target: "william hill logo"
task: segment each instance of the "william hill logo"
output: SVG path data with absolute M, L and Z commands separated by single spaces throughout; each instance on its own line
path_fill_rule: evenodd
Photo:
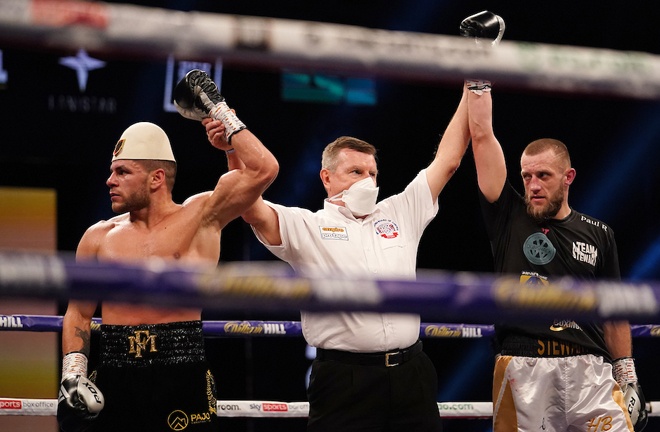
M 244 321 L 240 322 L 236 321 L 229 321 L 224 326 L 225 333 L 232 334 L 286 334 L 286 329 L 284 323 L 270 323 L 260 322 L 256 324 L 248 321 Z
M 264 330 L 262 326 L 255 326 L 251 323 L 247 321 L 240 322 L 236 321 L 232 321 L 225 324 L 224 329 L 225 333 L 236 334 L 261 334 Z
M 457 329 L 452 329 L 446 326 L 429 325 L 425 330 L 425 335 L 429 337 L 461 337 L 461 331 Z
M 0 327 L 5 328 L 24 328 L 21 317 L 17 316 L 9 315 L 10 316 L 4 315 L 0 315 Z

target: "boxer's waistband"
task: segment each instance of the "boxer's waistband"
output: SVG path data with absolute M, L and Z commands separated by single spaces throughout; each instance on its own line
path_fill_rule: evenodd
M 147 324 L 131 326 L 117 325 L 101 325 L 100 355 L 101 365 L 143 367 L 154 365 L 169 365 L 199 362 L 205 360 L 204 342 L 201 321 L 185 321 L 162 324 Z
M 576 343 L 545 338 L 537 338 L 520 335 L 510 335 L 505 338 L 501 345 L 501 349 L 500 354 L 512 356 L 535 357 L 548 357 L 550 358 L 575 356 L 589 354 L 601 355 L 599 353 L 584 346 Z

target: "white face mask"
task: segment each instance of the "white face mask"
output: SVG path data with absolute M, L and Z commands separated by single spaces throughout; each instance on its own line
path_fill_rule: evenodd
M 370 215 L 375 209 L 379 188 L 375 186 L 373 179 L 368 177 L 351 185 L 349 189 L 342 192 L 328 199 L 330 201 L 340 200 L 344 202 L 346 207 L 355 217 Z

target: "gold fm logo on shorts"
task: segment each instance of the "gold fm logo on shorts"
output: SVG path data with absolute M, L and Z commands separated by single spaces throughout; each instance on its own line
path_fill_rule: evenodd
M 129 344 L 129 354 L 134 354 L 136 358 L 142 358 L 142 352 L 147 350 L 148 347 L 148 352 L 158 352 L 156 345 L 157 334 L 150 334 L 149 330 L 136 330 L 134 336 L 128 336 Z
M 167 421 L 168 426 L 174 431 L 181 431 L 185 429 L 190 425 L 201 423 L 206 423 L 211 421 L 211 415 L 209 412 L 195 413 L 188 415 L 184 411 L 180 410 L 176 410 L 171 412 L 168 416 Z

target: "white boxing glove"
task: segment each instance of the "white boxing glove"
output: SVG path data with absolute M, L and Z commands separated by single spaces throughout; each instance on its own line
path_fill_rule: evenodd
M 58 399 L 57 418 L 61 429 L 66 432 L 81 432 L 86 430 L 90 425 L 89 421 L 95 419 L 104 407 L 104 397 L 100 390 L 87 377 L 87 357 L 81 352 L 72 352 L 65 355 L 63 362 L 62 377 Z
M 637 378 L 633 357 L 624 357 L 618 359 L 613 362 L 613 376 L 619 385 L 624 395 L 624 402 L 632 423 L 636 432 L 641 432 L 645 427 L 648 421 L 648 412 L 646 406 L 646 402 Z

